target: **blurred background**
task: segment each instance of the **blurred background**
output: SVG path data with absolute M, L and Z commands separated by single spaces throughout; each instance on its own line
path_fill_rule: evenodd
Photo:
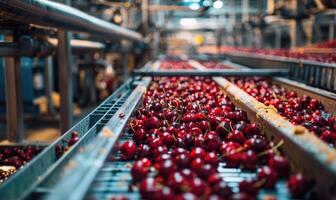
M 15 41 L 16 48 L 35 51 L 14 53 L 20 65 L 20 76 L 16 77 L 18 84 L 7 84 L 9 88 L 21 87 L 21 97 L 12 99 L 6 97 L 5 81 L 6 65 L 10 65 L 10 59 L 2 58 L 0 73 L 0 115 L 2 120 L 0 138 L 4 140 L 8 138 L 6 134 L 6 102 L 23 102 L 22 122 L 17 122 L 25 125 L 26 134 L 20 134 L 29 139 L 43 138 L 48 133 L 45 140 L 53 140 L 77 121 L 90 112 L 96 105 L 107 97 L 122 83 L 127 80 L 132 70 L 143 65 L 151 58 L 157 57 L 163 54 L 174 55 L 195 55 L 199 53 L 224 54 L 228 51 L 240 50 L 246 52 L 258 52 L 262 54 L 267 54 L 332 62 L 336 61 L 334 54 L 335 40 L 335 14 L 336 1 L 332 0 L 173 0 L 133 0 L 129 1 L 89 0 L 73 0 L 60 2 L 116 25 L 142 34 L 144 42 L 133 42 L 115 37 L 108 38 L 76 32 L 69 35 L 67 45 L 73 47 L 69 52 L 66 45 L 63 52 L 72 53 L 61 55 L 55 50 L 59 40 L 59 33 L 55 29 L 29 24 L 31 18 L 22 18 L 19 13 L 3 13 L 1 21 L 2 41 Z M 3 56 L 8 56 L 12 50 L 8 44 L 2 44 Z M 57 67 L 63 65 L 63 56 L 69 57 L 66 61 L 70 67 L 64 69 Z M 64 84 L 67 86 L 64 92 L 69 94 L 62 99 L 60 94 Z M 13 132 L 24 132 L 22 127 Z M 2 9 L 8 9 L 4 3 Z M 87 31 L 94 31 L 95 27 Z

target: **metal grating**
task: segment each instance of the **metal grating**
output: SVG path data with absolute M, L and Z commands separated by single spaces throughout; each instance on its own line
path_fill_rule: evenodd
M 293 80 L 298 81 L 302 83 L 316 87 L 325 89 L 336 93 L 336 64 L 332 64 L 313 61 L 305 60 L 301 60 L 281 57 L 260 55 L 248 54 L 245 53 L 241 54 L 229 53 L 231 54 L 224 54 L 234 62 L 254 68 L 263 68 L 276 67 L 274 68 L 282 67 L 290 69 L 290 73 L 289 78 Z

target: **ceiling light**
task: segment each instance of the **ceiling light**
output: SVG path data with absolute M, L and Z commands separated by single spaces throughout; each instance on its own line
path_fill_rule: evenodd
M 213 6 L 215 9 L 219 9 L 223 7 L 223 2 L 220 0 L 216 0 L 213 4 Z
M 203 6 L 207 7 L 210 6 L 211 6 L 211 1 L 209 0 L 204 0 L 203 2 Z
M 198 10 L 200 7 L 201 6 L 197 3 L 193 3 L 189 5 L 189 8 L 192 10 Z
M 191 27 L 197 25 L 197 20 L 194 18 L 182 18 L 181 20 L 180 18 L 180 23 L 182 26 L 186 26 Z

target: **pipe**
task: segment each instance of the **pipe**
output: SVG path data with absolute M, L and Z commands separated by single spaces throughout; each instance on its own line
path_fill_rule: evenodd
M 21 22 L 34 24 L 66 30 L 71 31 L 95 34 L 104 36 L 111 39 L 117 39 L 118 37 L 134 41 L 143 42 L 143 37 L 137 32 L 121 27 L 87 14 L 79 10 L 63 4 L 46 0 L 4 0 L 0 2 L 0 17 L 3 18 Z
M 71 39 L 70 44 L 72 48 L 72 50 L 76 53 L 87 52 L 91 51 L 93 52 L 102 51 L 106 51 L 106 45 L 103 43 L 91 41 L 85 40 Z M 48 42 L 53 46 L 56 47 L 58 46 L 58 40 L 55 38 L 48 38 Z
M 52 46 L 45 42 L 41 40 L 35 40 L 29 37 L 21 37 L 15 42 L 0 42 L 0 57 L 22 56 L 37 56 L 41 57 L 46 56 L 52 54 L 52 53 L 54 49 Z
M 58 40 L 54 38 L 50 38 L 46 41 L 40 40 L 36 40 L 32 38 L 26 37 L 22 37 L 16 42 L 0 42 L 0 57 L 23 56 L 27 56 L 31 57 L 36 56 L 42 57 L 47 56 L 52 54 L 57 47 L 58 43 Z M 95 52 L 99 51 L 101 52 L 106 51 L 106 45 L 103 43 L 83 40 L 71 39 L 70 44 L 74 53 L 80 53 Z

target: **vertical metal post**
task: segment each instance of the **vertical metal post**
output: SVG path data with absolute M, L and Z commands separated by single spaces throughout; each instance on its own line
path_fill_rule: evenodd
M 44 70 L 45 74 L 44 78 L 45 86 L 45 90 L 46 96 L 48 103 L 48 113 L 53 114 L 55 113 L 54 105 L 53 104 L 52 93 L 54 88 L 53 83 L 54 82 L 53 77 L 53 63 L 52 56 L 48 56 L 46 59 L 45 64 L 45 68 Z
M 149 0 L 142 0 L 142 22 L 144 30 L 145 36 L 148 32 L 148 28 L 149 8 L 148 9 L 149 5 Z
M 57 53 L 58 59 L 58 70 L 60 98 L 60 129 L 62 134 L 66 132 L 71 126 L 73 122 L 73 94 L 72 71 L 72 62 L 71 60 L 72 56 L 70 42 L 71 37 L 70 33 L 63 31 L 58 30 L 58 49 Z
M 242 13 L 243 11 L 242 16 L 242 22 L 244 22 L 248 21 L 249 17 L 249 0 L 242 0 Z
M 329 34 L 328 38 L 330 41 L 334 39 L 334 37 L 335 25 L 334 20 L 330 20 L 329 23 L 329 33 L 327 34 Z
M 22 100 L 21 91 L 20 66 L 21 68 L 20 61 L 20 57 L 5 57 L 5 73 L 6 103 L 6 107 L 7 129 L 7 137 L 10 142 L 21 142 L 24 138 L 24 125 Z M 14 38 L 13 36 L 5 36 L 5 42 L 13 42 Z

